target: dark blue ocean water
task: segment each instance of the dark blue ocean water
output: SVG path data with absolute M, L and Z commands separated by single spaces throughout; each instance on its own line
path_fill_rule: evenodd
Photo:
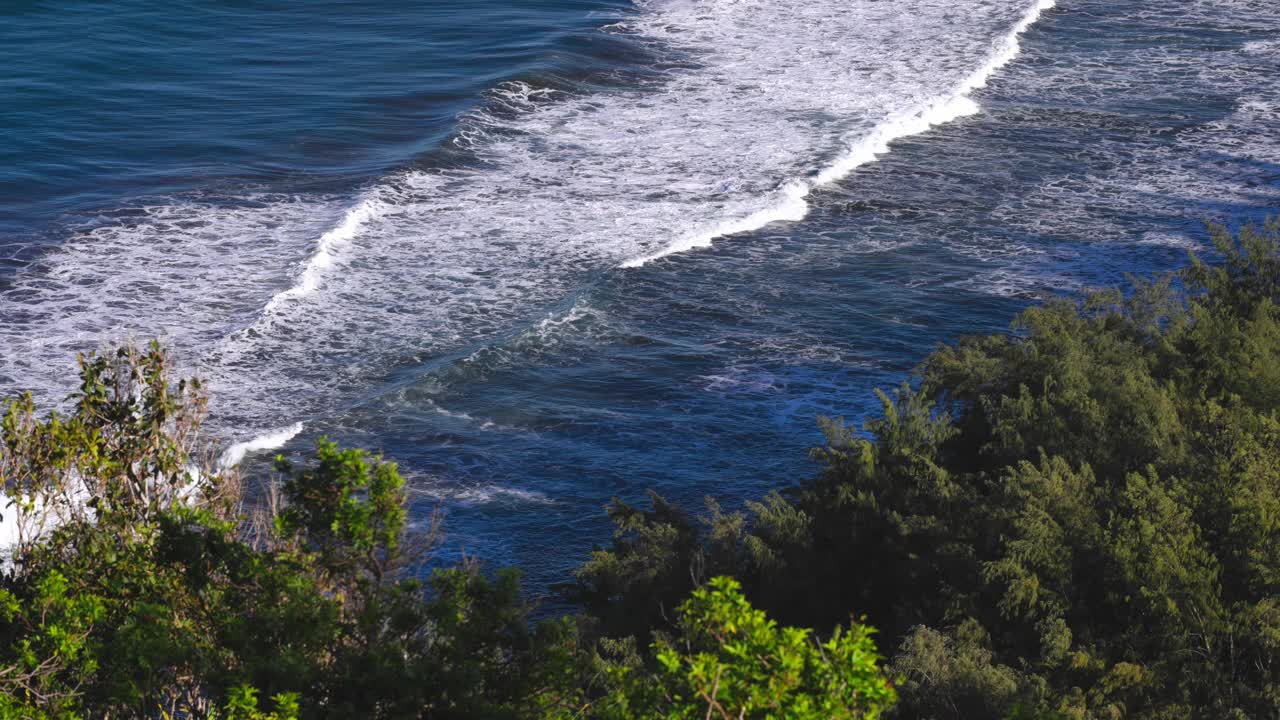
M 307 3 L 185 0 L 162 5 L 135 0 L 107 3 L 73 0 L 0 2 L 0 129 L 0 219 L 5 233 L 38 231 L 68 213 L 109 210 L 123 198 L 246 183 L 350 184 L 389 170 L 437 147 L 452 130 L 457 117 L 499 81 L 561 69 L 576 73 L 597 63 L 599 51 L 584 33 L 626 5 L 620 0 L 512 0 L 497 2 L 462 0 L 357 3 L 328 0 Z
M 1205 242 L 1204 219 L 1240 224 L 1280 209 L 1280 23 L 1269 3 L 1243 0 L 1112 3 L 1095 0 L 912 0 L 895 4 L 857 0 L 498 0 L 108 3 L 55 1 L 0 3 L 0 387 L 33 389 L 49 404 L 65 396 L 74 351 L 125 338 L 164 337 L 214 388 L 210 432 L 260 479 L 270 446 L 301 453 L 321 434 L 381 451 L 400 462 L 414 489 L 416 513 L 445 509 L 450 549 L 527 567 L 536 585 L 556 579 L 609 536 L 601 508 L 612 495 L 638 500 L 649 487 L 692 504 L 711 494 L 729 505 L 813 473 L 805 449 L 819 442 L 817 416 L 863 417 L 936 344 L 969 332 L 998 330 L 1035 299 L 1179 266 Z

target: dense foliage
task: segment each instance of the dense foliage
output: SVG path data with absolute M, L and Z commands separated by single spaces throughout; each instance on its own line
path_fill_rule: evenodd
M 720 576 L 696 591 L 681 607 L 678 614 L 679 644 L 660 639 L 652 647 L 657 669 L 648 674 L 636 666 L 611 668 L 615 687 L 599 708 L 601 716 L 611 718 L 656 718 L 683 719 L 793 718 L 797 720 L 853 720 L 876 717 L 897 698 L 876 664 L 878 659 L 869 628 L 855 624 L 848 633 L 839 628 L 825 642 L 814 642 L 808 629 L 782 628 L 748 603 L 736 581 Z
M 580 572 L 576 594 L 608 635 L 650 637 L 669 628 L 667 610 L 712 575 L 734 575 L 756 603 L 784 622 L 827 628 L 858 612 L 880 629 L 901 683 L 895 716 L 905 718 L 1280 718 L 1280 263 L 1280 224 L 1231 236 L 1220 228 L 1213 233 L 1221 263 L 1194 265 L 1175 276 L 1077 300 L 1056 300 L 1022 313 L 1010 333 L 969 338 L 935 352 L 893 397 L 882 395 L 883 412 L 858 431 L 828 421 L 828 444 L 816 453 L 827 467 L 820 477 L 728 515 L 712 502 L 700 518 L 655 497 L 650 511 L 616 502 L 610 511 L 619 529 L 611 548 L 598 550 Z
M 425 583 L 406 570 L 409 544 L 427 548 L 431 539 L 409 533 L 402 479 L 392 464 L 321 442 L 315 467 L 287 472 L 278 514 L 244 518 L 234 477 L 192 465 L 202 399 L 197 383 L 170 384 L 161 350 L 82 359 L 82 386 L 73 415 L 38 420 L 28 399 L 15 402 L 5 417 L 0 469 L 10 504 L 4 512 L 24 530 L 0 585 L 0 717 L 215 717 L 274 717 L 259 709 L 260 697 L 280 717 L 488 717 L 535 715 L 558 658 L 567 656 L 562 622 L 532 626 L 514 573 L 487 579 L 472 566 L 440 570 Z
M 860 430 L 827 420 L 820 476 L 729 513 L 712 499 L 696 514 L 653 495 L 647 510 L 616 500 L 608 510 L 617 527 L 611 546 L 596 550 L 565 590 L 583 609 L 576 617 L 536 621 L 514 570 L 483 572 L 474 562 L 446 568 L 430 559 L 435 524 L 416 524 L 407 512 L 405 482 L 391 462 L 323 441 L 305 468 L 278 461 L 279 482 L 247 501 L 235 473 L 210 463 L 198 432 L 206 401 L 197 381 L 171 382 L 160 348 L 81 358 L 81 385 L 71 414 L 39 416 L 28 397 L 11 402 L 3 421 L 0 460 L 6 552 L 0 575 L 0 718 L 642 718 L 798 719 L 841 718 L 1280 718 L 1280 223 L 1234 236 L 1214 231 L 1220 262 L 1077 300 L 1055 300 L 1021 314 L 1010 333 L 968 338 L 935 352 Z M 884 668 L 866 620 L 891 652 Z
M 690 600 L 688 632 L 655 649 L 663 671 L 651 674 L 635 652 L 598 655 L 579 639 L 577 624 L 570 617 L 533 623 L 514 569 L 485 575 L 473 562 L 447 568 L 428 565 L 434 529 L 415 530 L 407 513 L 404 481 L 392 463 L 321 440 L 313 466 L 297 469 L 279 460 L 283 481 L 247 512 L 235 473 L 202 462 L 197 430 L 206 404 L 198 382 L 170 382 L 162 349 L 81 358 L 82 383 L 71 415 L 38 417 L 29 397 L 11 403 L 4 417 L 0 461 L 6 525 L 12 532 L 0 577 L 0 718 L 227 718 L 231 720 L 288 720 L 292 718 L 442 718 L 703 717 L 712 707 L 738 718 L 768 717 L 778 707 L 841 709 L 842 717 L 871 717 L 892 698 L 866 630 L 860 627 L 820 645 L 804 631 L 778 628 L 746 604 L 730 582 Z M 709 612 L 722 624 L 716 636 L 702 621 Z

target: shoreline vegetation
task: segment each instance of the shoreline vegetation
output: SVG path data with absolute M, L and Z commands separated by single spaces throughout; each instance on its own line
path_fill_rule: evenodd
M 27 396 L 9 402 L 0 430 L 1 516 L 10 536 L 0 580 L 0 718 L 219 718 L 234 720 L 313 718 L 665 718 L 1142 719 L 1280 717 L 1280 221 L 1240 230 L 1210 229 L 1219 258 L 1125 288 L 1047 302 L 1019 314 L 1009 333 L 968 337 L 934 351 L 861 429 L 825 419 L 822 473 L 754 500 L 711 498 L 696 512 L 652 495 L 644 507 L 615 500 L 608 509 L 616 534 L 556 590 L 580 609 L 573 615 L 536 621 L 516 570 L 431 562 L 438 524 L 410 522 L 403 480 L 391 461 L 322 440 L 308 464 L 277 463 L 277 483 L 247 494 L 235 470 L 219 469 L 198 433 L 208 400 L 197 380 L 174 380 L 159 345 L 83 357 L 73 411 L 43 415 Z

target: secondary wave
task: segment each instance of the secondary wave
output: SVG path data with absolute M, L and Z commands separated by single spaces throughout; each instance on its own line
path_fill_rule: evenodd
M 871 133 L 856 140 L 842 156 L 810 178 L 792 180 L 768 199 L 764 208 L 741 218 L 718 221 L 708 227 L 697 229 L 658 251 L 624 261 L 620 267 L 634 268 L 673 254 L 711 245 L 716 238 L 757 230 L 773 222 L 802 220 L 808 212 L 807 196 L 820 186 L 843 179 L 859 167 L 871 162 L 890 150 L 890 144 L 897 140 L 922 133 L 934 127 L 980 111 L 978 105 L 968 97 L 972 91 L 982 88 L 998 70 L 1016 57 L 1019 51 L 1018 37 L 1035 23 L 1043 12 L 1054 7 L 1057 0 L 1039 0 L 1015 26 L 1011 33 L 998 42 L 990 59 L 949 93 L 899 112 L 873 129 Z
M 218 462 L 219 468 L 230 468 L 239 464 L 245 456 L 251 453 L 267 450 L 279 449 L 302 432 L 304 425 L 299 421 L 290 426 L 273 430 L 255 437 L 251 440 L 234 444 L 227 448 L 221 455 Z
M 343 247 L 353 239 L 367 221 L 378 215 L 385 209 L 385 205 L 372 198 L 365 198 L 347 213 L 339 225 L 322 236 L 313 255 L 309 258 L 295 285 L 274 295 L 266 305 L 262 314 L 269 316 L 279 307 L 290 299 L 306 295 L 312 292 L 319 286 L 321 274 L 333 265 L 336 257 Z

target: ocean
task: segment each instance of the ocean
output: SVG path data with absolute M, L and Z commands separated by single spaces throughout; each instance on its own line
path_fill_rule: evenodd
M 857 423 L 937 344 L 973 332 L 1004 331 L 1016 312 L 1044 298 L 1176 268 L 1205 246 L 1205 220 L 1238 226 L 1280 211 L 1280 17 L 1270 1 L 1216 0 L 1117 3 L 1087 0 L 370 0 L 366 2 L 9 0 L 0 7 L 0 392 L 30 390 L 49 408 L 73 392 L 75 352 L 160 337 L 212 391 L 208 436 L 259 481 L 278 451 L 303 457 L 319 435 L 385 453 L 410 480 L 416 518 L 445 511 L 446 553 L 523 566 L 535 588 L 560 579 L 610 534 L 602 509 L 612 496 L 641 501 L 649 488 L 693 506 L 712 495 L 729 507 L 812 475 L 819 416 Z

